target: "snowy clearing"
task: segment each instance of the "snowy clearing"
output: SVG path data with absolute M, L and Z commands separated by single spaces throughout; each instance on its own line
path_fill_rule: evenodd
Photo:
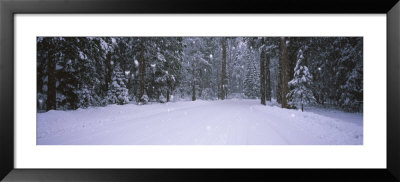
M 120 105 L 110 105 L 106 107 L 100 107 L 84 109 L 79 109 L 75 111 L 51 111 L 37 114 L 37 145 L 44 145 L 86 145 L 90 144 L 103 145 L 268 145 L 272 144 L 283 145 L 293 144 L 298 145 L 329 145 L 333 144 L 346 145 L 363 145 L 363 117 L 361 113 L 346 113 L 335 110 L 316 110 L 302 112 L 295 110 L 283 109 L 276 106 L 263 106 L 259 104 L 260 100 L 239 100 L 233 99 L 222 101 L 185 101 L 162 104 L 152 104 L 139 106 L 134 104 Z

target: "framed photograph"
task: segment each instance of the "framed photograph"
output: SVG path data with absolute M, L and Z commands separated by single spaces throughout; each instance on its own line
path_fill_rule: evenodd
M 1 178 L 6 181 L 37 180 L 58 181 L 62 180 L 145 181 L 164 180 L 181 181 L 189 179 L 218 181 L 227 178 L 251 180 L 349 181 L 400 181 L 398 105 L 399 51 L 399 5 L 398 1 L 378 2 L 339 1 L 329 2 L 330 6 L 313 1 L 295 2 L 274 1 L 241 3 L 237 2 L 201 2 L 119 1 L 101 0 L 97 1 L 55 1 L 1 2 L 1 61 L 0 82 Z

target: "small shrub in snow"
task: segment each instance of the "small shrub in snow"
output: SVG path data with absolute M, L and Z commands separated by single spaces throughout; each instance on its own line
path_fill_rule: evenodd
M 140 105 L 145 104 L 149 102 L 149 98 L 146 93 L 139 99 L 138 105 L 139 104 Z
M 210 88 L 204 88 L 206 89 L 202 90 L 202 98 L 206 100 L 211 100 L 216 97 L 214 94 L 212 89 Z
M 167 101 L 167 100 L 163 95 L 162 93 L 159 98 L 159 101 L 162 103 L 166 103 Z

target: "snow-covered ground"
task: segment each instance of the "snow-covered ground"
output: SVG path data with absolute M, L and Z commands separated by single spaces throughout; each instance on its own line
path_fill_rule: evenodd
M 117 145 L 232 145 L 263 145 L 276 144 L 280 145 L 295 144 L 305 145 L 314 144 L 320 145 L 343 144 L 359 145 L 363 143 L 363 116 L 359 113 L 345 113 L 341 111 L 333 110 L 314 109 L 303 112 L 295 110 L 284 109 L 271 105 L 263 106 L 259 104 L 259 100 L 242 100 L 233 99 L 222 101 L 183 101 L 164 104 L 152 104 L 139 106 L 134 104 L 120 105 L 83 109 L 79 109 L 75 111 L 52 111 L 37 114 L 37 145 L 67 144 L 78 145 L 84 144 Z

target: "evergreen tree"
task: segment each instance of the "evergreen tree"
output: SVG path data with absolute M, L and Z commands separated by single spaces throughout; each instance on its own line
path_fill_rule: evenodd
M 165 99 L 165 101 L 161 100 L 159 96 L 158 100 L 161 102 L 170 102 L 170 97 L 172 93 L 176 88 L 179 84 L 181 79 L 181 74 L 183 55 L 183 47 L 182 38 L 168 37 L 166 38 L 158 38 L 155 41 L 157 49 L 152 64 L 155 68 L 153 78 L 156 81 L 152 85 L 153 91 L 158 95 L 162 95 Z
M 200 91 L 200 87 L 202 79 L 201 77 L 200 79 L 200 74 L 202 74 L 204 69 L 206 70 L 211 68 L 211 64 L 209 63 L 210 57 L 203 52 L 204 48 L 204 43 L 202 39 L 200 38 L 190 38 L 192 37 L 184 39 L 185 48 L 184 51 L 184 68 L 186 69 L 186 73 L 188 73 L 185 83 L 186 83 L 188 88 L 186 88 L 191 94 L 192 101 L 195 101 L 197 98 L 197 96 Z
M 119 65 L 120 64 L 117 64 L 113 72 L 113 74 L 111 84 L 108 93 L 108 99 L 109 103 L 114 104 L 116 104 L 115 103 L 120 105 L 127 104 L 129 101 L 128 90 L 126 87 L 127 79 L 121 69 Z
M 40 77 L 37 82 L 38 96 L 38 103 L 41 107 L 47 111 L 49 110 L 53 110 L 57 109 L 56 104 L 56 66 L 58 62 L 60 54 L 58 54 L 60 45 L 60 39 L 57 37 L 38 37 L 37 42 L 38 51 L 37 58 L 38 62 L 37 66 L 38 72 L 37 76 Z
M 229 39 L 231 40 L 230 47 L 233 47 L 229 49 L 231 53 L 229 54 L 230 60 L 228 66 L 229 69 L 228 74 L 229 85 L 228 85 L 231 91 L 235 93 L 242 93 L 244 89 L 244 81 L 245 77 L 244 76 L 246 71 L 245 66 L 246 68 L 246 61 L 248 61 L 249 53 L 246 43 L 243 39 L 244 38 L 238 38 L 234 39 Z
M 256 68 L 255 60 L 251 59 L 249 60 L 248 61 L 246 75 L 245 81 L 244 86 L 245 84 L 244 94 L 249 98 L 254 99 L 259 97 L 260 91 L 259 79 L 259 75 Z
M 200 89 L 202 90 L 202 97 L 206 99 L 216 99 L 220 98 L 221 74 L 222 61 L 221 58 L 222 50 L 220 47 L 221 45 L 219 41 L 219 37 L 204 37 L 203 40 L 202 52 L 204 53 L 204 58 L 208 64 L 202 64 L 201 71 L 201 77 L 199 77 L 201 85 Z
M 362 110 L 363 96 L 363 66 L 362 39 L 357 37 L 353 37 L 355 38 L 341 39 L 342 43 L 339 62 L 340 66 L 339 69 L 339 73 L 341 73 L 341 83 L 338 90 L 340 94 L 339 96 L 339 105 L 343 108 L 348 111 L 358 111 Z
M 44 103 L 42 99 L 46 99 L 47 110 L 52 109 L 75 109 L 81 107 L 86 107 L 90 105 L 97 105 L 99 98 L 100 100 L 98 85 L 100 84 L 99 75 L 102 71 L 96 71 L 101 63 L 102 51 L 99 45 L 99 39 L 75 37 L 45 37 L 38 39 L 38 73 L 38 77 L 38 89 L 41 88 L 39 94 L 41 103 Z M 93 99 L 89 99 L 91 103 L 83 103 L 80 99 L 87 96 L 89 91 Z M 46 97 L 43 95 L 47 92 Z
M 298 53 L 297 58 L 298 59 L 296 65 L 294 69 L 294 74 L 293 78 L 288 84 L 291 89 L 287 95 L 287 98 L 289 106 L 300 106 L 302 111 L 303 111 L 304 105 L 306 104 L 314 101 L 311 84 L 312 84 L 312 76 L 304 62 L 304 58 L 302 50 L 300 49 Z

